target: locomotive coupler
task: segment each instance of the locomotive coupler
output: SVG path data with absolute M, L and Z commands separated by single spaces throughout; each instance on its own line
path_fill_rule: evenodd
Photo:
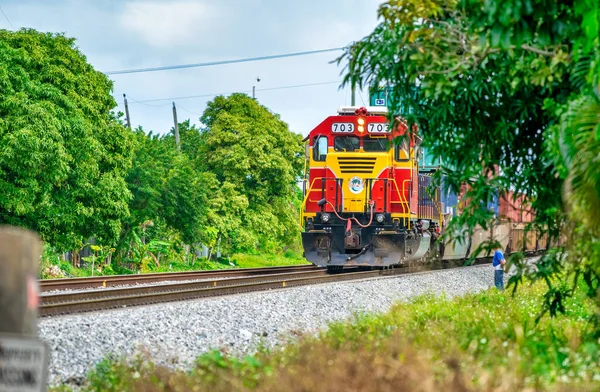
M 359 236 L 356 232 L 352 231 L 348 232 L 345 238 L 344 245 L 345 243 L 345 248 L 351 248 L 355 249 L 359 247 L 360 247 L 360 238 Z

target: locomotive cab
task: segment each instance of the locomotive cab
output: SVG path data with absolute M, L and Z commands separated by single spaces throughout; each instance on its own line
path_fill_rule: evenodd
M 428 231 L 438 224 L 419 216 L 419 189 L 413 190 L 413 183 L 418 187 L 418 165 L 415 159 L 419 141 L 414 132 L 409 133 L 406 122 L 399 118 L 391 128 L 385 107 L 343 107 L 338 110 L 338 115 L 329 117 L 311 131 L 305 140 L 308 144 L 306 160 L 308 168 L 304 181 L 304 199 L 302 204 L 301 221 L 303 228 L 302 238 L 305 256 L 311 263 L 333 267 L 347 265 L 386 266 L 423 256 L 431 246 Z

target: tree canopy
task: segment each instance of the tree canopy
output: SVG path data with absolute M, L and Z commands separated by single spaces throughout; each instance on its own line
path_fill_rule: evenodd
M 129 133 L 117 120 L 111 111 L 117 105 L 112 96 L 112 82 L 103 74 L 93 69 L 84 56 L 75 46 L 75 40 L 60 34 L 42 33 L 32 30 L 24 29 L 18 32 L 0 31 L 0 131 L 0 222 L 22 226 L 38 231 L 45 240 L 65 248 L 75 248 L 84 239 L 94 235 L 105 241 L 112 241 L 119 237 L 122 219 L 129 215 L 127 204 L 131 195 L 123 178 L 130 165 L 132 140 Z
M 139 128 L 132 131 L 122 125 L 119 115 L 113 113 L 116 103 L 112 96 L 112 82 L 103 74 L 93 69 L 75 45 L 75 40 L 61 35 L 24 29 L 17 32 L 0 30 L 0 186 L 0 222 L 37 230 L 44 240 L 60 250 L 78 250 L 91 237 L 105 249 L 117 248 L 117 259 L 129 262 L 147 262 L 149 249 L 163 251 L 166 243 L 179 247 L 201 243 L 211 247 L 221 244 L 221 249 L 233 251 L 260 250 L 276 250 L 298 245 L 299 226 L 296 220 L 298 197 L 296 182 L 302 166 L 301 137 L 289 131 L 287 124 L 256 101 L 243 94 L 214 98 L 202 117 L 202 128 L 191 125 L 189 119 L 179 124 L 182 143 L 179 152 L 172 133 L 157 135 Z M 142 244 L 137 259 L 131 244 Z
M 133 196 L 129 204 L 130 216 L 125 222 L 122 240 L 127 240 L 130 231 L 147 226 L 150 221 L 153 226 L 171 229 L 178 233 L 182 241 L 189 244 L 203 241 L 203 231 L 209 206 L 209 195 L 217 182 L 213 175 L 199 171 L 187 155 L 178 153 L 172 138 L 147 133 L 140 127 L 135 132 L 134 154 L 132 167 L 126 177 L 127 185 Z
M 301 137 L 289 131 L 288 126 L 266 108 L 244 94 L 234 94 L 229 97 L 218 96 L 210 102 L 201 120 L 203 126 L 199 129 L 188 120 L 178 124 L 181 138 L 181 152 L 177 151 L 173 129 L 166 135 L 155 135 L 139 128 L 135 131 L 133 164 L 125 179 L 133 196 L 129 204 L 130 216 L 124 223 L 120 249 L 126 251 L 132 235 L 149 239 L 168 239 L 189 244 L 201 243 L 211 248 L 219 247 L 224 252 L 257 251 L 275 251 L 298 245 L 299 227 L 296 217 L 298 203 L 297 184 L 302 164 L 302 152 Z
M 597 0 L 581 0 L 562 2 L 539 0 L 389 0 L 380 6 L 379 15 L 381 22 L 371 34 L 351 47 L 338 61 L 348 63 L 344 83 L 365 86 L 389 85 L 391 89 L 392 113 L 400 113 L 411 122 L 418 124 L 426 145 L 434 155 L 443 158 L 448 185 L 457 193 L 464 182 L 470 185 L 466 197 L 473 201 L 463 215 L 451 223 L 457 227 L 487 226 L 492 220 L 492 213 L 478 207 L 496 190 L 522 193 L 535 213 L 538 228 L 548 231 L 555 241 L 561 232 L 572 235 L 568 263 L 552 251 L 541 259 L 531 277 L 546 280 L 549 286 L 546 304 L 552 313 L 561 308 L 561 298 L 569 294 L 570 288 L 563 284 L 569 277 L 583 276 L 594 296 L 598 292 L 600 279 L 600 249 L 597 245 L 600 195 L 600 169 L 597 157 L 600 152 L 599 76 L 600 72 L 599 5 Z M 557 286 L 550 276 L 560 277 Z
M 287 124 L 253 99 L 244 94 L 234 94 L 228 97 L 216 97 L 208 106 L 200 120 L 204 125 L 200 147 L 202 160 L 197 164 L 202 164 L 206 171 L 212 172 L 223 185 L 233 200 L 244 200 L 248 207 L 241 216 L 240 226 L 237 230 L 236 237 L 240 239 L 239 246 L 253 248 L 257 246 L 267 248 L 278 247 L 282 244 L 289 244 L 298 239 L 299 227 L 294 202 L 297 198 L 297 181 L 301 174 L 303 161 L 301 136 L 290 132 Z
M 125 220 L 119 249 L 126 252 L 132 236 L 143 237 L 147 240 L 167 239 L 189 244 L 201 243 L 211 248 L 218 247 L 225 252 L 280 250 L 298 243 L 299 227 L 296 217 L 298 201 L 296 180 L 299 176 L 302 160 L 301 136 L 292 133 L 280 118 L 246 95 L 235 94 L 229 97 L 219 96 L 210 102 L 202 118 L 202 128 L 191 125 L 189 119 L 178 124 L 181 138 L 181 152 L 177 151 L 173 128 L 169 134 L 159 136 L 139 128 L 135 131 L 133 163 L 125 179 L 133 196 L 129 204 L 130 217 Z

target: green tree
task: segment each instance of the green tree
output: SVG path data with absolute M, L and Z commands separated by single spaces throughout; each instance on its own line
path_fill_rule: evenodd
M 203 232 L 203 241 L 208 247 L 213 248 L 217 245 L 219 238 L 221 238 L 221 248 L 230 252 L 247 249 L 256 243 L 256 238 L 253 232 L 246 227 L 245 222 L 245 217 L 248 213 L 248 208 L 249 204 L 246 196 L 240 193 L 234 184 L 227 182 L 214 184 L 210 191 L 210 203 L 206 226 Z
M 531 277 L 544 280 L 550 285 L 545 305 L 553 313 L 561 309 L 562 298 L 571 292 L 565 283 L 569 277 L 584 276 L 592 295 L 598 294 L 600 279 L 600 249 L 597 244 L 599 218 L 597 209 L 600 198 L 597 157 L 600 150 L 599 84 L 600 66 L 599 22 L 600 16 L 598 0 L 580 0 L 561 2 L 545 0 L 390 0 L 379 6 L 381 23 L 369 36 L 352 46 L 338 61 L 348 61 L 344 83 L 366 86 L 387 85 L 392 86 L 392 112 L 402 114 L 410 121 L 418 124 L 426 145 L 435 155 L 443 157 L 450 187 L 457 191 L 461 183 L 470 184 L 470 191 L 465 195 L 473 201 L 464 215 L 452 224 L 472 228 L 478 224 L 485 227 L 492 217 L 490 212 L 478 207 L 481 201 L 485 202 L 494 190 L 504 191 L 511 189 L 523 194 L 536 215 L 536 224 L 556 239 L 565 221 L 573 230 L 564 231 L 574 234 L 568 260 L 552 251 L 541 259 Z M 559 285 L 554 285 L 551 276 L 558 277 Z M 561 197 L 564 185 L 568 191 Z
M 191 160 L 197 162 L 201 162 L 202 158 L 200 154 L 202 151 L 201 147 L 202 141 L 202 133 L 200 128 L 191 123 L 190 119 L 187 119 L 178 124 L 180 136 L 180 151 Z M 175 135 L 174 128 L 172 127 L 169 132 L 169 133 L 163 136 L 165 143 L 170 144 L 172 148 L 176 148 Z
M 163 211 L 163 193 L 164 183 L 176 153 L 175 149 L 162 141 L 160 136 L 146 133 L 140 126 L 135 131 L 135 139 L 132 166 L 126 176 L 127 186 L 132 194 L 132 198 L 129 203 L 129 208 L 131 213 L 124 226 L 123 239 L 128 239 L 130 231 L 139 227 L 146 221 L 156 221 L 156 217 Z
M 204 240 L 204 230 L 208 225 L 208 215 L 211 204 L 210 199 L 214 188 L 218 183 L 215 177 L 212 173 L 199 172 L 186 155 L 179 155 L 174 160 L 165 180 L 162 202 L 163 208 L 161 212 L 167 224 L 179 232 L 183 241 L 187 244 L 193 244 Z
M 200 157 L 202 139 L 201 136 L 201 130 L 193 124 L 191 124 L 189 119 L 188 119 L 179 124 L 179 128 L 181 144 L 181 152 L 189 157 L 190 160 L 194 161 L 198 161 L 202 159 L 201 155 Z M 172 143 L 175 144 L 174 134 L 174 130 L 172 129 L 168 139 L 172 139 Z
M 209 105 L 200 120 L 205 126 L 199 146 L 202 159 L 197 163 L 203 166 L 205 170 L 215 174 L 222 186 L 221 195 L 228 200 L 239 200 L 238 206 L 244 205 L 243 199 L 247 200 L 248 208 L 241 216 L 240 226 L 226 235 L 240 248 L 252 249 L 258 246 L 265 250 L 271 250 L 294 243 L 298 238 L 299 229 L 294 201 L 297 197 L 296 184 L 302 169 L 302 150 L 301 136 L 290 132 L 287 124 L 253 99 L 243 94 L 234 94 L 228 97 L 218 96 Z
M 129 204 L 130 216 L 125 222 L 120 244 L 121 250 L 139 235 L 143 239 L 164 239 L 170 236 L 173 230 L 184 244 L 191 244 L 203 241 L 207 234 L 203 232 L 208 225 L 209 211 L 211 204 L 209 195 L 219 186 L 214 174 L 202 172 L 186 153 L 178 153 L 172 137 L 147 134 L 140 126 L 135 132 L 135 143 L 133 163 L 126 177 L 127 185 L 133 196 Z
M 34 30 L 23 29 L 16 32 L 0 30 L 0 157 L 0 222 L 29 228 L 38 231 L 43 239 L 62 249 L 74 249 L 83 239 L 94 235 L 106 242 L 111 242 L 118 238 L 122 220 L 128 216 L 128 203 L 130 195 L 123 178 L 131 163 L 131 145 L 130 134 L 118 121 L 112 111 L 117 106 L 112 96 L 112 82 L 103 74 L 93 69 L 84 56 L 75 46 L 75 40 L 60 34 L 40 33 Z

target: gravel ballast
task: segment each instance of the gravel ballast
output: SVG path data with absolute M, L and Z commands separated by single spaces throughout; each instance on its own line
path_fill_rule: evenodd
M 357 312 L 384 312 L 394 303 L 425 293 L 445 294 L 449 297 L 487 289 L 493 285 L 493 270 L 490 264 L 428 273 L 292 288 L 274 291 L 161 304 L 100 312 L 86 313 L 42 319 L 39 323 L 40 337 L 51 347 L 51 361 L 49 371 L 49 384 L 80 381 L 91 368 L 108 355 L 131 356 L 143 351 L 148 352 L 157 363 L 165 364 L 174 363 L 184 366 L 190 363 L 200 354 L 212 349 L 224 349 L 236 353 L 251 353 L 261 342 L 271 347 L 300 332 L 313 333 L 326 327 L 329 322 L 347 319 Z

